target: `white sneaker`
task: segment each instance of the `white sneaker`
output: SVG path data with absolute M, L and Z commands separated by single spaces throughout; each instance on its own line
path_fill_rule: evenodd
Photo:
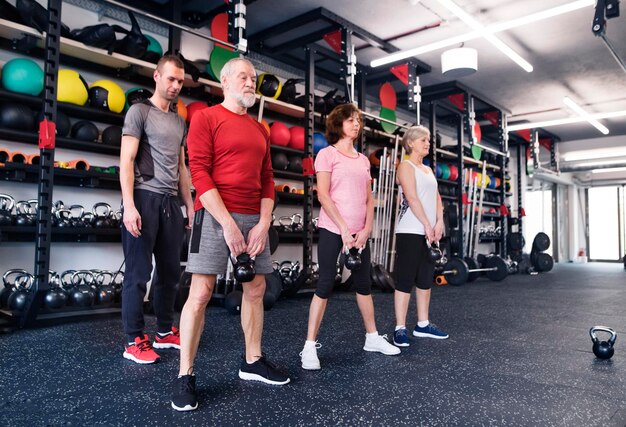
M 387 335 L 378 335 L 370 337 L 370 336 L 366 334 L 366 339 L 365 344 L 363 348 L 366 351 L 375 352 L 379 352 L 386 355 L 396 355 L 401 353 L 400 349 L 387 341 Z
M 314 344 L 305 344 L 305 345 L 300 355 L 302 363 L 302 368 L 306 370 L 317 370 L 322 369 L 317 355 L 317 349 L 321 348 L 321 344 L 316 341 Z

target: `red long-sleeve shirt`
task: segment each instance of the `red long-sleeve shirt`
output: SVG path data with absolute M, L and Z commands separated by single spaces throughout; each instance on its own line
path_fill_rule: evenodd
M 217 189 L 228 211 L 232 213 L 255 214 L 260 213 L 260 202 L 262 198 L 274 199 L 274 184 L 268 133 L 260 123 L 246 114 L 240 115 L 232 112 L 221 105 L 218 105 L 195 112 L 190 124 L 187 140 L 191 178 L 196 191 L 195 210 L 201 209 L 200 196 L 211 189 Z

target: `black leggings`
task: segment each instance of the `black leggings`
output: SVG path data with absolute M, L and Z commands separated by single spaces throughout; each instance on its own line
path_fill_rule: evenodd
M 427 290 L 431 288 L 434 282 L 434 263 L 429 259 L 427 254 L 428 246 L 424 235 L 398 233 L 396 236 L 396 251 L 397 255 L 396 272 L 397 276 L 396 285 L 396 290 L 407 293 L 411 292 L 414 285 L 420 289 Z
M 335 283 L 335 279 L 337 270 L 336 265 L 338 257 L 343 247 L 343 242 L 341 236 L 320 227 L 319 231 L 318 252 L 319 278 L 315 294 L 320 298 L 325 299 L 329 298 L 332 294 Z M 371 263 L 369 243 L 367 243 L 361 254 L 362 265 L 358 270 L 352 271 L 351 276 L 357 293 L 361 295 L 370 295 L 371 291 L 371 277 L 370 275 Z

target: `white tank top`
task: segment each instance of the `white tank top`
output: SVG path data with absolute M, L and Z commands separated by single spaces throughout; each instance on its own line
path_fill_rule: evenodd
M 417 196 L 421 203 L 425 213 L 431 226 L 435 226 L 436 220 L 437 196 L 437 181 L 433 173 L 424 171 L 409 161 L 402 161 L 410 164 L 414 168 L 416 189 Z M 399 186 L 400 196 L 400 205 L 397 222 L 395 229 L 395 233 L 404 233 L 425 235 L 424 225 L 419 221 L 410 208 L 407 199 L 405 198 L 402 186 Z

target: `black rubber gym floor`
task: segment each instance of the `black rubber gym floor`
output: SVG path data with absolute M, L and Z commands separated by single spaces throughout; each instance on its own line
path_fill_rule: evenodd
M 290 369 L 292 383 L 280 388 L 238 380 L 237 373 L 242 351 L 242 337 L 238 318 L 215 306 L 210 306 L 196 366 L 201 406 L 196 412 L 178 413 L 169 408 L 170 384 L 178 369 L 177 351 L 161 351 L 161 364 L 140 366 L 122 358 L 123 340 L 119 318 L 93 320 L 33 330 L 23 330 L 0 336 L 2 371 L 0 378 L 0 426 L 82 425 L 195 426 L 216 425 L 327 426 L 396 425 L 448 426 L 453 425 L 575 426 L 626 425 L 626 343 L 618 336 L 614 358 L 604 362 L 593 357 L 588 330 L 593 325 L 607 325 L 623 333 L 626 316 L 626 272 L 620 264 L 557 265 L 552 272 L 535 277 L 515 275 L 498 284 L 482 279 L 462 287 L 437 287 L 433 292 L 430 319 L 450 333 L 449 340 L 415 339 L 398 357 L 363 352 L 364 332 L 352 293 L 336 294 L 329 304 L 319 337 L 322 371 L 302 371 L 298 356 L 305 338 L 310 295 L 281 301 L 267 314 L 263 346 L 270 359 Z M 392 294 L 375 293 L 376 318 L 381 333 L 391 334 L 394 327 Z M 148 316 L 149 332 L 153 333 L 154 319 Z M 415 313 L 414 300 L 409 313 Z

